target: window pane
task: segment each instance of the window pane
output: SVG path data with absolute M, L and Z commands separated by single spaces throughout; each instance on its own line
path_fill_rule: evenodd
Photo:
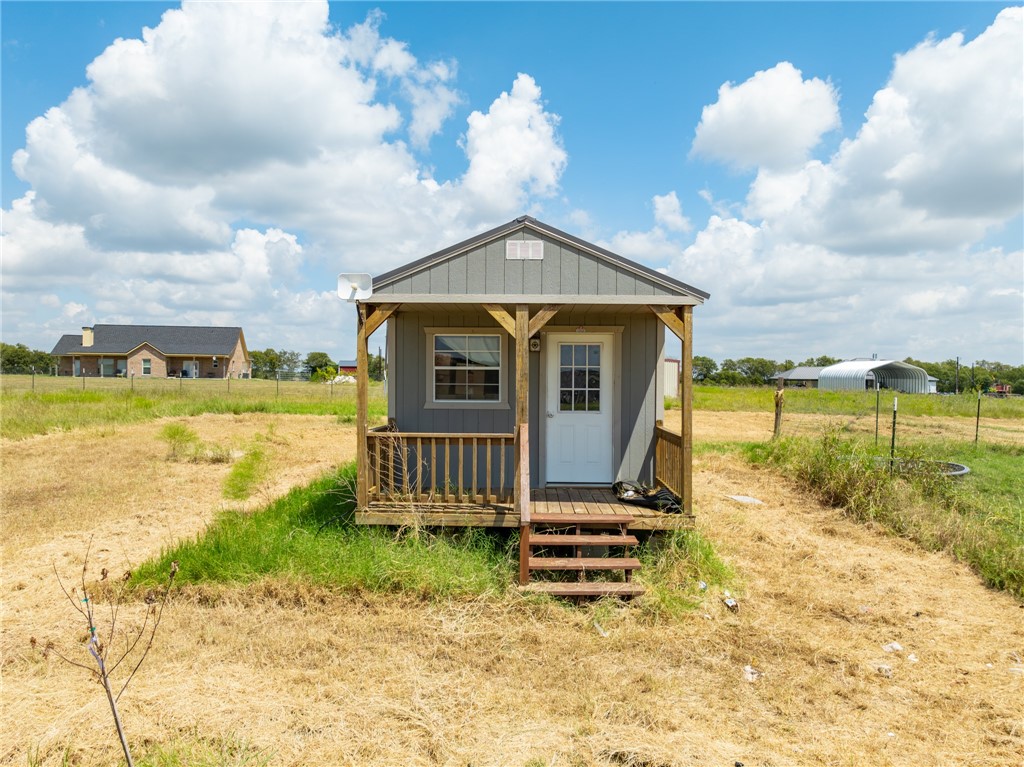
M 600 353 L 601 349 L 600 345 L 588 345 L 588 364 L 592 366 L 596 366 L 600 365 Z
M 487 401 L 497 401 L 499 398 L 499 386 L 487 384 L 483 386 L 483 399 Z
M 560 344 L 560 361 L 561 365 L 571 365 L 573 361 L 572 356 L 572 345 L 568 344 Z
M 500 351 L 500 340 L 498 336 L 468 336 L 467 347 L 470 352 L 475 352 L 479 351 L 488 352 L 492 352 L 496 354 Z
M 581 411 L 586 409 L 586 391 L 574 391 L 574 410 Z
M 495 386 L 497 387 L 500 383 L 500 372 L 497 370 L 484 371 L 484 383 Z
M 469 364 L 480 366 L 499 367 L 500 363 L 500 356 L 498 351 L 477 350 L 473 351 L 471 350 L 468 354 Z
M 598 391 L 592 390 L 587 392 L 587 408 L 591 411 L 600 411 L 600 392 Z
M 434 343 L 435 351 L 458 351 L 463 352 L 467 351 L 467 336 L 445 335 L 436 335 Z
M 591 389 L 600 389 L 600 368 L 589 368 L 587 376 L 587 386 Z
M 571 388 L 572 384 L 572 367 L 562 367 L 560 373 L 560 386 L 563 388 Z
M 586 368 L 581 369 L 575 369 L 573 377 L 574 387 L 578 389 L 582 389 L 586 387 Z
M 436 387 L 435 396 L 436 400 L 462 400 L 466 399 L 466 385 L 454 384 L 449 386 Z
M 574 362 L 577 366 L 586 365 L 586 345 L 574 345 Z
M 568 411 L 572 409 L 572 390 L 560 390 L 560 398 L 559 407 L 560 411 Z

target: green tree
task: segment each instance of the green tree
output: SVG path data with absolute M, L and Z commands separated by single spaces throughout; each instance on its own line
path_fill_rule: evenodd
M 772 381 L 779 369 L 778 365 L 773 359 L 746 357 L 737 361 L 737 370 L 744 378 L 747 383 L 753 385 L 763 385 Z
M 827 367 L 838 363 L 842 361 L 841 359 L 825 355 L 815 357 L 810 357 L 799 364 L 799 366 L 814 367 Z M 793 367 L 791 364 L 789 367 Z
M 384 379 L 385 367 L 385 361 L 382 354 L 379 350 L 377 355 L 370 355 L 368 359 L 368 378 L 375 381 L 381 381 Z
M 335 373 L 337 368 L 336 364 L 326 352 L 310 352 L 303 363 L 306 370 L 311 376 L 318 373 L 322 375 L 324 371 Z
M 712 358 L 698 355 L 693 357 L 692 364 L 692 376 L 694 381 L 699 383 L 712 380 L 718 369 L 718 365 Z
M 252 376 L 255 378 L 267 379 L 274 378 L 280 368 L 280 356 L 272 347 L 265 350 L 254 350 L 250 352 L 250 357 L 252 365 Z
M 280 363 L 279 372 L 296 372 L 302 370 L 302 359 L 300 353 L 295 351 L 280 350 L 278 353 Z
M 13 345 L 0 342 L 0 372 L 7 374 L 14 373 L 31 373 L 33 369 L 38 373 L 50 373 L 57 360 L 46 352 L 30 349 L 24 344 L 19 343 Z

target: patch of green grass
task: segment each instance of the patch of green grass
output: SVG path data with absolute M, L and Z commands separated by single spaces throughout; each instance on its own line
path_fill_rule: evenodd
M 303 488 L 296 489 L 257 512 L 249 514 L 226 512 L 197 539 L 178 544 L 135 570 L 132 583 L 145 589 L 162 583 L 171 561 L 179 561 L 178 584 L 246 584 L 269 578 L 299 580 L 307 584 L 344 589 L 382 592 L 403 591 L 434 598 L 465 596 L 504 592 L 513 583 L 515 541 L 476 527 L 457 533 L 435 533 L 414 529 L 393 530 L 377 527 L 359 526 L 352 524 L 354 467 L 350 465 L 338 473 L 328 475 Z
M 178 740 L 168 744 L 157 744 L 148 748 L 138 757 L 133 756 L 135 763 L 139 767 L 259 767 L 270 764 L 273 754 L 253 746 L 243 739 L 233 736 L 224 739 L 204 739 L 200 741 Z
M 860 391 L 828 392 L 815 389 L 787 388 L 785 392 L 785 412 L 833 415 L 866 415 L 875 413 L 877 395 L 872 391 Z M 957 395 L 913 395 L 884 390 L 879 395 L 879 409 L 883 414 L 892 413 L 893 397 L 899 397 L 899 413 L 911 416 L 938 416 L 975 417 L 977 410 L 977 395 L 973 393 Z M 711 411 L 774 412 L 774 387 L 740 387 L 694 386 L 694 409 Z M 998 398 L 982 397 L 982 417 L 1020 419 L 1024 418 L 1024 398 Z
M 244 500 L 250 497 L 260 483 L 266 478 L 269 464 L 268 457 L 264 448 L 258 444 L 254 444 L 247 449 L 242 457 L 235 462 L 224 481 L 223 488 L 223 497 L 235 500 Z
M 639 603 L 644 612 L 651 618 L 677 618 L 700 606 L 708 590 L 734 586 L 736 574 L 733 568 L 719 556 L 712 543 L 697 530 L 679 530 L 653 536 L 640 548 L 638 555 L 643 565 L 639 576 L 647 591 Z
M 355 387 L 351 385 L 328 386 L 306 382 L 283 382 L 248 380 L 204 380 L 188 381 L 154 379 L 132 382 L 122 379 L 85 379 L 85 389 L 81 389 L 82 379 L 37 377 L 36 392 L 26 388 L 24 380 L 31 377 L 4 375 L 0 379 L 0 438 L 19 439 L 36 434 L 115 424 L 132 424 L 163 417 L 188 417 L 205 413 L 242 414 L 252 412 L 336 416 L 341 423 L 354 423 L 356 407 Z M 371 422 L 386 417 L 387 406 L 381 385 L 371 383 L 369 405 Z
M 857 519 L 876 521 L 895 533 L 909 537 L 929 550 L 944 550 L 971 564 L 988 583 L 1024 599 L 1024 447 L 989 445 L 977 446 L 960 443 L 906 443 L 899 446 L 897 470 L 891 472 L 885 451 L 877 451 L 868 440 L 846 437 L 835 429 L 827 430 L 820 439 L 792 438 L 746 446 L 745 453 L 752 462 L 774 467 L 799 481 L 825 503 L 843 509 Z M 973 471 L 963 479 L 943 477 L 932 464 L 934 460 L 950 460 L 968 465 Z

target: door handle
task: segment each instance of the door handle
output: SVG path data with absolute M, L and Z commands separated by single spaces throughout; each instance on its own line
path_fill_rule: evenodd
M 553 418 L 554 416 L 554 414 L 550 411 L 546 413 L 546 414 L 548 418 Z

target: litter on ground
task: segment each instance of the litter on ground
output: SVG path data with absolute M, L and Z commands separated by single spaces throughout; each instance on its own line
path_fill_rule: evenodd
M 745 495 L 728 495 L 727 497 L 740 503 L 758 505 L 763 505 L 762 501 L 753 497 Z

